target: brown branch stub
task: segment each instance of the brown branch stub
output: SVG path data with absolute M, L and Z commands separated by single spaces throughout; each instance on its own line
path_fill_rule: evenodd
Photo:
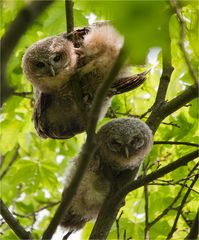
M 30 232 L 27 232 L 14 217 L 8 209 L 4 203 L 2 199 L 0 199 L 0 204 L 1 214 L 2 216 L 6 222 L 19 238 L 22 239 L 26 240 L 31 239 L 31 237 Z
M 69 33 L 73 31 L 74 29 L 74 23 L 73 8 L 74 4 L 73 0 L 65 0 L 65 7 L 66 15 L 66 19 L 67 33 Z
M 8 29 L 4 35 L 1 40 L 1 77 L 2 83 L 1 98 L 2 102 L 1 104 L 12 94 L 13 90 L 8 84 L 7 82 L 6 75 L 6 69 L 8 61 L 11 55 L 19 40 L 26 31 L 33 23 L 36 18 L 55 0 L 49 0 L 47 1 L 33 1 L 28 5 L 21 10 L 18 14 L 14 20 L 10 25 Z

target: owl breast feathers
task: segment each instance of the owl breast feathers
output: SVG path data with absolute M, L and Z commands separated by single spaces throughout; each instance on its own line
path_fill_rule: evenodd
M 96 91 L 104 79 L 111 69 L 116 59 L 123 44 L 123 38 L 109 23 L 105 22 L 77 30 L 69 34 L 62 33 L 60 36 L 50 37 L 37 42 L 28 48 L 23 58 L 23 69 L 27 78 L 35 88 L 37 93 L 34 107 L 33 120 L 37 131 L 40 136 L 45 138 L 48 137 L 56 139 L 61 139 L 70 138 L 79 133 L 83 132 L 86 127 L 85 122 L 79 109 L 72 86 L 73 81 L 77 81 L 77 76 L 82 94 L 82 105 L 86 115 L 89 111 Z M 126 92 L 136 88 L 144 82 L 146 78 L 146 71 L 132 76 L 125 66 L 115 80 L 108 92 L 103 104 L 100 117 L 104 117 L 111 103 L 112 98 L 114 95 Z
M 75 196 L 61 223 L 61 225 L 70 230 L 77 230 L 83 227 L 85 223 L 91 219 L 96 217 L 105 198 L 109 192 L 112 179 L 110 180 L 106 173 L 105 168 L 108 166 L 111 170 L 116 181 L 121 173 L 127 170 L 134 170 L 139 167 L 145 156 L 148 155 L 152 147 L 153 141 L 152 133 L 148 126 L 145 123 L 138 119 L 132 118 L 121 118 L 109 122 L 102 127 L 97 134 L 97 143 L 98 149 L 95 155 L 89 164 L 89 166 L 79 186 Z M 73 159 L 67 172 L 65 190 L 68 187 L 79 163 L 80 157 Z M 79 155 L 81 156 L 81 151 Z

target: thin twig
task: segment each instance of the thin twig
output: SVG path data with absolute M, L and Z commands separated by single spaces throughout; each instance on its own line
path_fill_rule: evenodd
M 185 142 L 169 141 L 154 141 L 154 145 L 161 144 L 176 145 L 185 145 L 190 146 L 199 147 L 199 144 L 195 143 Z
M 32 212 L 25 215 L 22 215 L 15 212 L 13 212 L 13 214 L 19 217 L 24 218 L 28 218 L 41 211 L 52 207 L 57 205 L 61 202 L 59 201 L 55 202 L 52 202 L 48 204 L 43 207 L 40 208 L 35 211 Z
M 190 187 L 187 185 L 180 183 L 150 183 L 148 185 L 164 186 L 168 186 L 171 185 L 175 186 L 179 185 L 180 186 L 184 186 L 184 187 L 189 189 Z M 194 193 L 199 194 L 199 191 L 195 190 L 196 189 L 191 189 L 191 191 L 196 192 Z
M 188 56 L 185 45 L 186 29 L 186 25 L 183 18 L 178 1 L 176 0 L 170 0 L 171 5 L 175 11 L 181 27 L 180 35 L 181 35 L 179 39 L 179 45 L 182 52 L 184 56 L 185 61 L 188 67 L 189 71 L 191 75 L 191 76 L 196 83 L 199 84 L 199 82 L 197 74 L 194 70 L 194 69 L 189 58 L 189 54 Z
M 178 221 L 183 208 L 189 195 L 191 191 L 191 190 L 198 179 L 199 175 L 198 173 L 193 180 L 190 186 L 190 189 L 188 189 L 183 198 L 181 204 L 179 208 L 175 219 L 172 227 L 166 239 L 170 240 L 172 238 L 173 234 L 176 230 L 177 224 Z
M 10 161 L 5 169 L 0 176 L 0 180 L 2 180 L 2 179 L 7 173 L 13 164 L 16 160 L 18 156 L 19 146 L 20 145 L 18 145 L 15 151 L 14 152 L 14 153 Z
M 185 186 L 183 185 L 176 196 L 168 207 L 165 209 L 164 210 L 161 214 L 156 217 L 153 221 L 149 223 L 149 228 L 150 228 L 155 224 L 163 217 L 172 209 L 173 209 L 174 204 L 178 201 L 179 197 L 180 198 Z M 187 177 L 184 182 L 184 184 L 188 181 L 188 177 L 192 175 L 193 172 L 197 169 L 198 165 L 197 163 L 192 169 L 187 176 Z
M 119 214 L 118 219 L 117 217 L 115 222 L 116 222 L 117 236 L 117 240 L 120 240 L 120 227 L 119 223 L 120 219 L 123 214 L 123 211 L 121 211 L 120 216 Z
M 23 98 L 34 99 L 32 97 L 33 93 L 34 92 L 13 92 L 12 94 L 16 96 L 23 97 Z
M 13 216 L 11 213 L 5 205 L 2 199 L 0 199 L 0 204 L 1 214 L 6 222 L 15 233 L 20 239 L 27 239 L 25 240 L 31 239 L 30 232 L 27 232 Z

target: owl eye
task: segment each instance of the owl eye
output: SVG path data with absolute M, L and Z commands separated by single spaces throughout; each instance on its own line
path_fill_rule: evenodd
M 60 61 L 61 57 L 61 55 L 58 55 L 54 57 L 53 60 L 55 62 L 56 62 Z
M 110 143 L 111 147 L 116 149 L 121 148 L 121 144 L 116 140 L 112 140 Z
M 135 137 L 134 137 L 130 144 L 133 146 L 136 146 L 136 148 L 139 148 L 143 146 L 144 144 L 144 140 L 141 138 L 137 136 Z
M 36 67 L 41 68 L 45 67 L 45 64 L 42 62 L 38 62 L 37 64 L 36 62 Z

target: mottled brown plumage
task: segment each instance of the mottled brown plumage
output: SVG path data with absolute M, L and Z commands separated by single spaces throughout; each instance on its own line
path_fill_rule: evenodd
M 84 110 L 86 116 L 89 112 L 93 99 L 97 89 L 111 69 L 116 59 L 123 44 L 123 39 L 111 25 L 106 23 L 96 24 L 96 25 L 77 30 L 69 34 L 63 34 L 56 37 L 52 37 L 39 41 L 29 48 L 23 58 L 23 69 L 27 77 L 36 89 L 37 94 L 33 117 L 35 127 L 39 135 L 44 138 L 48 137 L 58 139 L 69 138 L 85 130 L 85 122 L 82 117 L 81 113 L 78 108 L 72 86 L 72 82 L 78 77 L 82 94 L 82 103 Z M 146 80 L 146 72 L 131 76 L 123 69 L 114 82 L 105 99 L 101 113 L 101 118 L 105 115 L 114 95 L 129 91 L 141 85 Z
M 138 119 L 132 118 L 122 118 L 113 120 L 101 127 L 101 128 L 97 134 L 97 143 L 98 149 L 95 155 L 89 164 L 89 166 L 81 182 L 69 208 L 66 212 L 61 224 L 70 231 L 77 230 L 83 227 L 85 223 L 91 219 L 96 218 L 102 204 L 110 189 L 111 183 L 112 181 L 116 181 L 123 172 L 129 170 L 133 170 L 139 167 L 145 156 L 150 152 L 152 145 L 152 133 L 148 126 L 145 123 Z M 67 171 L 65 190 L 68 187 L 79 163 L 80 156 L 72 160 L 71 164 Z M 106 170 L 108 168 L 112 173 L 112 178 L 109 177 Z M 81 151 L 79 155 L 81 156 Z

